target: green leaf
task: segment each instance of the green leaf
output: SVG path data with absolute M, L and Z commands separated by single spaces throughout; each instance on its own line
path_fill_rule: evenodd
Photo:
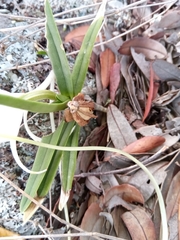
M 56 98 L 58 101 L 59 102 L 64 102 L 68 100 L 68 101 L 71 100 L 67 97 L 63 95 L 59 94 L 58 95 L 57 93 Z
M 54 179 L 57 172 L 58 167 L 60 162 L 63 151 L 54 151 L 53 158 L 52 156 L 50 164 L 41 184 L 38 189 L 38 196 L 41 197 L 45 197 L 48 192 Z M 59 139 L 58 145 L 61 146 L 66 146 L 69 136 L 75 124 L 74 120 L 73 122 L 68 123 L 64 122 L 64 127 L 62 131 L 61 130 L 61 135 Z
M 59 34 L 58 29 L 55 22 L 49 2 L 46 0 L 45 3 L 46 24 L 46 35 L 47 41 L 48 55 L 51 61 L 52 67 L 56 77 L 57 83 L 58 86 L 62 95 L 64 95 L 72 98 L 73 96 L 73 86 L 72 82 L 70 69 L 68 63 L 64 49 L 62 41 Z
M 62 180 L 62 187 L 65 194 L 68 193 L 72 186 L 72 183 L 76 166 L 77 156 L 77 151 L 67 151 L 63 153 L 62 160 L 61 172 Z M 66 146 L 78 146 L 78 142 L 79 136 L 80 128 L 77 124 L 75 128 L 75 129 L 70 136 L 68 140 L 68 142 Z
M 30 111 L 30 112 L 47 113 L 54 112 L 62 110 L 64 110 L 67 106 L 68 99 L 66 102 L 60 103 L 53 103 L 37 102 L 29 100 L 26 100 L 21 98 L 17 98 L 12 96 L 1 94 L 0 95 L 0 105 L 3 105 L 20 109 Z
M 36 54 L 39 56 L 46 56 L 47 54 L 47 52 L 43 50 L 39 51 L 38 50 Z
M 62 153 L 62 151 L 59 151 L 47 148 L 39 147 L 33 166 L 32 170 L 34 171 L 38 171 L 46 169 L 48 170 L 45 173 L 37 175 L 33 174 L 31 174 L 27 182 L 26 189 L 25 187 L 25 192 L 31 196 L 33 198 L 42 193 L 43 197 L 47 194 L 51 185 L 57 170 Z M 47 143 L 55 145 L 62 145 L 62 146 L 66 145 L 69 136 L 71 131 L 74 124 L 74 122 L 70 123 L 65 123 L 63 120 L 61 123 L 54 133 L 53 133 L 48 136 L 43 137 L 42 140 L 43 143 Z M 23 196 L 20 205 L 20 209 L 23 213 L 28 208 L 31 202 L 30 200 Z
M 42 170 L 47 169 L 50 163 L 50 162 L 55 150 L 41 147 L 40 146 L 36 155 L 36 158 L 34 162 L 32 170 Z M 37 195 L 37 191 L 42 180 L 45 175 L 45 173 L 37 175 L 31 174 L 30 177 L 28 179 L 25 190 L 26 193 L 33 197 L 34 197 Z M 57 144 L 59 140 L 59 136 L 60 136 L 64 126 L 64 122 L 61 124 L 60 124 L 56 131 L 48 136 L 46 136 L 42 138 L 42 142 L 45 143 Z M 21 201 L 20 208 L 23 213 L 26 210 L 30 203 L 30 200 L 23 196 Z
M 46 99 L 56 100 L 56 93 L 53 92 L 49 90 L 34 90 L 23 94 L 18 98 L 21 98 L 27 100 L 36 101 Z
M 73 70 L 72 75 L 72 79 L 74 91 L 74 96 L 78 94 L 81 90 L 84 84 L 85 79 L 87 72 L 88 67 L 91 55 L 96 38 L 100 29 L 102 25 L 103 18 L 102 14 L 94 21 L 93 21 L 88 30 L 85 36 L 79 53 L 76 60 Z M 101 11 L 102 9 L 98 10 Z

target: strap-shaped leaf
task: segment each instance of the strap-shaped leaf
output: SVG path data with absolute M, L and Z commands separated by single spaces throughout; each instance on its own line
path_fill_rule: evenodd
M 3 105 L 8 106 L 25 110 L 32 112 L 47 113 L 54 112 L 65 109 L 67 105 L 68 100 L 62 103 L 51 103 L 51 104 L 43 102 L 38 102 L 30 100 L 26 100 L 21 98 L 17 98 L 12 96 L 1 94 L 0 95 L 0 105 Z
M 53 158 L 52 156 L 50 164 L 41 184 L 38 189 L 38 196 L 41 197 L 45 197 L 48 192 L 55 177 L 63 151 L 54 151 Z M 68 123 L 64 122 L 64 127 L 62 131 L 61 130 L 61 135 L 59 139 L 59 141 L 57 145 L 62 146 L 66 146 L 68 139 L 75 124 L 74 120 L 73 122 Z
M 63 153 L 61 166 L 63 167 L 61 168 L 62 174 L 61 172 L 62 180 L 62 188 L 65 193 L 69 192 L 72 186 L 72 183 L 76 166 L 77 155 L 77 151 L 71 151 L 67 152 L 67 151 Z M 70 136 L 68 140 L 68 142 L 66 146 L 78 146 L 78 142 L 79 136 L 80 128 L 77 124 L 75 128 L 75 129 Z
M 99 31 L 102 25 L 103 18 L 105 9 L 106 1 L 104 1 L 101 6 L 98 12 L 96 17 L 90 26 L 84 38 L 80 51 L 78 55 L 73 69 L 72 76 L 72 80 L 74 88 L 74 96 L 78 94 L 81 90 L 84 84 L 84 82 L 86 75 L 90 59 L 94 44 Z
M 61 211 L 64 207 L 69 198 L 69 194 L 72 187 L 72 184 L 75 170 L 76 166 L 77 158 L 77 151 L 65 151 L 63 153 L 61 165 L 61 176 L 62 184 L 60 200 L 59 204 L 59 208 Z M 69 138 L 66 146 L 70 146 L 70 147 L 74 146 L 78 146 L 78 143 L 80 128 L 78 125 L 76 125 L 74 130 L 70 136 Z
M 46 24 L 46 31 L 47 45 L 48 55 L 51 61 L 52 67 L 56 77 L 57 83 L 61 93 L 64 95 L 72 98 L 73 96 L 73 86 L 71 78 L 71 74 L 66 56 L 61 38 L 59 34 L 58 29 L 55 22 L 49 2 L 46 0 L 45 3 Z
M 33 166 L 32 170 L 34 171 L 38 171 L 46 169 L 48 170 L 45 173 L 37 175 L 31 174 L 27 182 L 25 192 L 32 197 L 36 197 L 38 192 L 41 195 L 45 196 L 49 190 L 57 170 L 62 153 L 62 151 L 59 151 L 51 149 L 40 147 L 38 150 Z M 69 123 L 65 123 L 63 120 L 56 131 L 48 136 L 43 137 L 42 140 L 43 143 L 49 143 L 49 144 L 65 146 L 66 144 L 71 131 L 74 124 L 74 122 Z M 30 200 L 23 196 L 20 206 L 21 211 L 24 212 L 29 206 L 31 202 Z

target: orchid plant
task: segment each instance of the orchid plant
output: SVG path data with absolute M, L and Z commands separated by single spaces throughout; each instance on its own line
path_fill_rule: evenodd
M 72 72 L 71 73 L 61 39 L 56 25 L 53 16 L 48 0 L 45 0 L 46 28 L 47 50 L 53 69 L 45 80 L 36 90 L 23 94 L 11 94 L 4 91 L 0 91 L 0 110 L 4 113 L 0 120 L 0 133 L 1 141 L 10 141 L 12 152 L 15 159 L 20 166 L 31 175 L 26 184 L 25 192 L 33 198 L 41 202 L 47 194 L 55 177 L 58 167 L 61 160 L 61 182 L 62 184 L 59 208 L 62 209 L 67 202 L 72 184 L 76 164 L 77 150 L 98 150 L 115 152 L 126 156 L 140 166 L 148 175 L 153 184 L 158 196 L 160 202 L 160 206 L 162 221 L 162 239 L 166 239 L 167 233 L 167 225 L 165 209 L 162 195 L 154 178 L 144 165 L 136 159 L 123 151 L 114 148 L 104 147 L 84 147 L 78 148 L 78 142 L 80 127 L 86 125 L 90 118 L 97 118 L 93 113 L 94 105 L 93 101 L 86 98 L 81 92 L 84 82 L 90 58 L 95 41 L 102 24 L 107 0 L 103 1 L 99 10 L 95 18 L 89 28 L 87 33 L 84 38 L 81 48 L 78 55 Z M 42 139 L 36 137 L 29 131 L 27 123 L 27 111 L 38 113 L 51 113 L 64 110 L 64 119 L 57 128 L 50 135 L 42 137 Z M 16 140 L 39 146 L 33 166 L 32 170 L 28 170 L 20 161 L 17 153 L 16 144 Z M 20 207 L 21 211 L 28 215 L 28 219 L 38 207 L 32 204 L 27 197 L 23 196 L 21 202 Z M 17 137 L 20 125 L 23 117 L 26 129 L 33 141 L 28 139 L 24 139 Z M 54 82 L 56 81 L 59 91 L 58 93 L 50 90 L 46 90 L 48 86 Z M 11 120 L 12 112 L 16 117 L 13 126 Z M 49 103 L 41 101 L 48 98 Z M 12 125 L 12 129 L 8 127 Z
M 47 49 L 48 55 L 51 61 L 52 66 L 52 70 L 46 80 L 36 90 L 23 94 L 19 94 L 15 96 L 9 93 L 0 92 L 0 104 L 6 106 L 1 106 L 7 114 L 13 111 L 16 116 L 16 121 L 13 125 L 13 131 L 7 127 L 3 127 L 7 124 L 7 119 L 12 120 L 5 114 L 3 117 L 4 122 L 0 131 L 1 134 L 17 136 L 23 115 L 25 120 L 25 127 L 33 140 L 60 146 L 78 146 L 78 142 L 80 127 L 88 123 L 91 117 L 95 118 L 93 111 L 94 105 L 92 101 L 84 99 L 84 95 L 80 93 L 84 83 L 93 47 L 98 33 L 102 25 L 106 2 L 105 0 L 101 6 L 84 39 L 72 72 L 70 70 L 67 58 L 63 46 L 63 44 L 53 17 L 49 2 L 46 0 L 45 3 L 46 27 Z M 55 176 L 61 159 L 61 171 L 62 185 L 60 205 L 61 210 L 68 199 L 73 179 L 76 163 L 77 151 L 69 152 L 59 151 L 41 147 L 38 149 L 34 163 L 31 171 L 24 166 L 19 159 L 16 148 L 16 141 L 10 141 L 13 155 L 18 164 L 26 171 L 30 174 L 26 187 L 25 192 L 35 199 L 42 199 L 47 195 Z M 27 123 L 27 111 L 38 113 L 50 113 L 66 109 L 64 119 L 53 133 L 40 139 L 35 136 L 29 131 Z M 32 202 L 27 198 L 23 196 L 20 206 L 21 212 L 26 212 Z M 60 91 L 57 93 L 46 89 L 55 80 Z M 49 103 L 41 101 L 48 98 Z M 3 139 L 5 142 L 7 139 Z

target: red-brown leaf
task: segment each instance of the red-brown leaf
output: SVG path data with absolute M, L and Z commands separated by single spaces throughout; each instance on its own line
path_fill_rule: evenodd
M 83 230 L 91 232 L 93 228 L 97 221 L 99 217 L 99 212 L 100 214 L 101 210 L 98 204 L 96 203 L 92 203 L 87 210 L 82 220 L 81 227 Z
M 81 26 L 76 28 L 67 34 L 65 38 L 65 42 L 71 42 L 73 38 L 74 39 L 75 39 L 81 42 L 82 42 L 85 35 L 89 27 L 89 25 L 83 25 L 85 26 Z
M 107 88 L 109 86 L 110 76 L 110 70 L 113 65 L 115 62 L 115 56 L 113 52 L 109 49 L 108 48 L 100 54 L 100 58 L 101 72 L 101 79 L 103 87 L 103 88 Z
M 110 70 L 110 95 L 111 103 L 113 103 L 115 99 L 116 91 L 119 85 L 120 81 L 120 63 L 114 63 Z
M 156 240 L 155 228 L 153 223 L 151 219 L 148 214 L 144 210 L 140 208 L 136 208 L 130 212 L 127 212 L 122 215 L 122 218 L 132 238 L 132 240 Z
M 81 228 L 86 231 L 89 232 L 94 232 L 105 233 L 110 232 L 110 225 L 104 226 L 104 218 L 100 216 L 106 215 L 101 212 L 101 210 L 98 204 L 96 203 L 92 203 L 87 210 L 84 216 L 81 224 Z M 91 239 L 91 237 L 83 236 L 82 237 L 81 235 L 80 240 L 84 240 Z
M 128 153 L 142 153 L 147 152 L 153 149 L 154 148 L 159 146 L 165 142 L 165 138 L 161 136 L 146 136 L 130 144 L 124 148 L 123 147 L 123 151 L 127 152 Z
M 144 204 L 144 199 L 140 191 L 135 187 L 129 184 L 120 184 L 122 185 L 112 187 L 109 191 L 107 191 L 104 197 L 104 205 L 106 205 L 106 207 L 114 196 L 118 196 L 122 198 L 124 201 L 132 203 L 133 202 L 138 202 Z
M 147 117 L 149 113 L 151 108 L 153 95 L 154 89 L 154 76 L 153 72 L 152 65 L 150 65 L 150 82 L 149 89 L 148 98 L 146 103 L 144 115 L 142 121 L 143 123 L 144 121 Z
M 157 41 L 144 37 L 139 37 L 127 41 L 123 43 L 119 50 L 120 53 L 124 55 L 131 55 L 131 47 L 133 47 L 137 53 L 143 53 L 147 59 L 155 60 L 156 59 L 162 59 L 166 58 L 167 54 L 167 52 L 163 45 Z

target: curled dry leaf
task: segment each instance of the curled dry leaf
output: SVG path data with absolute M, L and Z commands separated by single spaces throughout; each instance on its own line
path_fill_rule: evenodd
M 101 184 L 101 182 L 97 177 L 93 176 L 89 176 L 86 178 L 86 182 L 85 183 L 87 188 L 92 192 L 97 193 L 95 194 L 100 194 L 102 190 L 100 186 Z
M 113 52 L 109 49 L 107 48 L 105 51 L 101 52 L 100 57 L 101 73 L 101 80 L 103 87 L 103 88 L 107 88 L 109 86 L 110 78 L 110 70 L 113 65 L 115 62 L 115 56 Z
M 151 150 L 156 147 L 160 146 L 161 145 L 165 142 L 165 138 L 161 136 L 146 136 L 130 144 L 124 148 L 123 147 L 123 151 L 124 151 L 131 154 L 134 153 L 142 153 L 147 152 Z
M 150 217 L 145 211 L 144 209 L 138 207 L 130 212 L 125 212 L 122 216 L 122 218 L 132 238 L 132 240 L 138 240 L 136 239 L 143 240 L 156 240 L 156 236 L 155 229 L 154 225 Z
M 87 125 L 89 120 L 92 118 L 96 118 L 96 117 L 93 113 L 94 106 L 94 102 L 89 100 L 85 100 L 84 95 L 85 94 L 79 93 L 78 95 L 73 98 L 73 100 L 68 102 L 68 107 L 64 112 L 64 118 L 66 122 L 75 121 L 79 124 L 77 125 L 83 126 Z
M 111 204 L 111 200 L 112 200 L 114 196 L 122 198 L 123 200 L 130 203 L 134 202 L 138 202 L 142 204 L 144 204 L 144 199 L 140 191 L 135 187 L 129 184 L 121 184 L 121 185 L 110 188 L 111 189 L 107 191 L 104 197 L 104 206 L 112 205 Z M 122 205 L 124 206 L 123 203 Z
M 167 52 L 165 48 L 162 44 L 157 41 L 144 37 L 139 37 L 127 41 L 123 43 L 118 52 L 124 55 L 131 55 L 131 47 L 133 47 L 136 53 L 143 53 L 147 59 L 154 60 L 158 58 L 158 59 L 162 59 L 166 58 L 167 54 Z

